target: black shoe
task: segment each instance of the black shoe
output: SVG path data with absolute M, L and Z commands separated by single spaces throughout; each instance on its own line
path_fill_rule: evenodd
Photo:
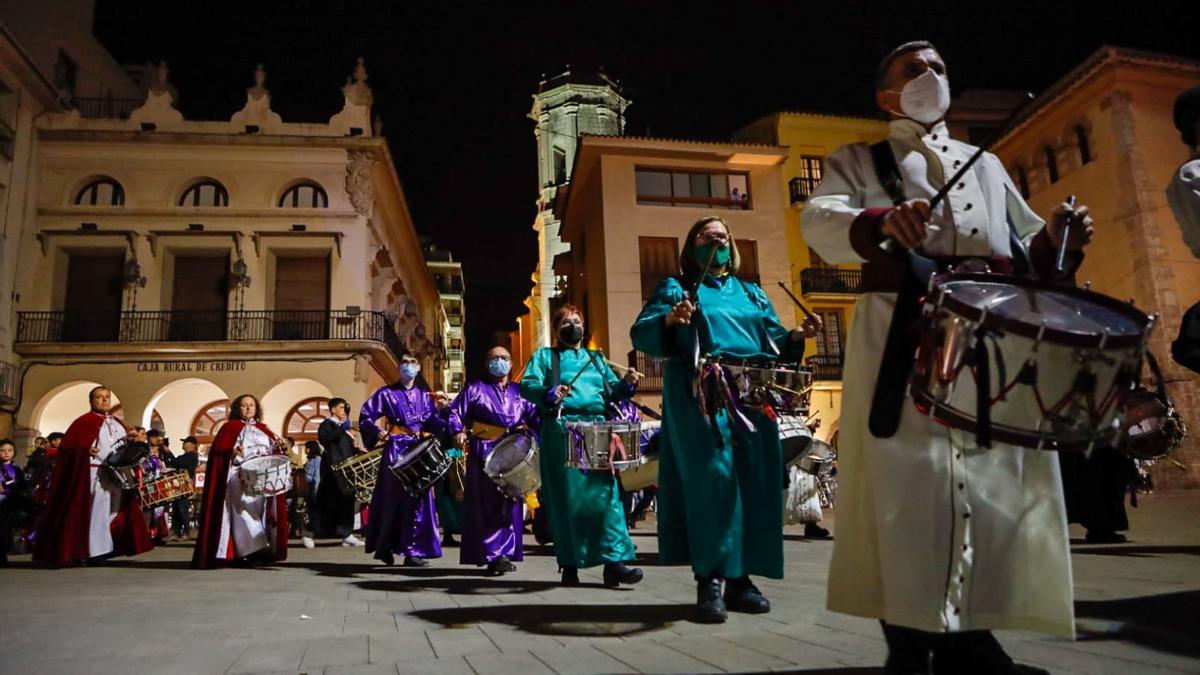
M 747 577 L 727 580 L 724 595 L 725 604 L 730 611 L 757 614 L 770 612 L 770 603 Z
M 516 571 L 516 566 L 505 556 L 500 556 L 487 565 L 487 576 L 502 576 L 507 573 Z
M 422 558 L 409 555 L 405 555 L 402 565 L 403 567 L 416 568 L 420 568 L 429 567 L 429 562 Z
M 447 532 L 444 536 L 442 542 L 443 546 L 451 547 L 452 546 L 459 546 L 460 542 L 454 537 L 453 533 Z
M 395 563 L 395 559 L 394 555 L 390 552 L 381 552 L 376 554 L 376 558 L 381 561 L 384 565 L 389 566 L 393 566 Z
M 803 536 L 809 539 L 827 539 L 831 538 L 830 531 L 827 529 L 822 527 L 815 523 L 806 523 Z
M 721 578 L 712 578 L 697 581 L 697 621 L 703 623 L 724 623 L 727 618 L 727 611 L 726 604 L 722 597 Z
M 603 583 L 605 587 L 614 588 L 622 584 L 628 585 L 632 585 L 636 584 L 642 580 L 644 575 L 640 568 L 632 568 L 628 567 L 623 563 L 609 563 L 604 565 L 603 578 Z
M 562 585 L 572 587 L 580 585 L 580 581 L 577 568 L 572 566 L 560 567 L 561 575 L 561 581 Z
M 1085 541 L 1090 544 L 1118 544 L 1127 542 L 1127 538 L 1123 535 L 1114 531 L 1106 531 L 1088 530 L 1085 537 Z

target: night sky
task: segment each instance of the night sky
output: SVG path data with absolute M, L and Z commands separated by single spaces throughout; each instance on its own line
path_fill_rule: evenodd
M 862 0 L 704 3 L 594 1 L 590 3 L 469 2 L 396 0 L 389 2 L 188 3 L 184 14 L 162 11 L 164 4 L 98 0 L 96 34 L 122 63 L 166 59 L 181 97 L 177 104 L 188 119 L 226 119 L 243 105 L 256 62 L 266 65 L 274 110 L 288 122 L 323 122 L 342 107 L 341 87 L 359 55 L 365 57 L 374 96 L 418 228 L 463 261 L 467 278 L 468 350 L 477 355 L 494 331 L 513 329 L 537 256 L 532 224 L 538 187 L 533 122 L 526 118 L 540 75 L 599 67 L 621 81 L 630 99 L 627 134 L 726 140 L 737 126 L 778 110 L 872 113 L 871 73 L 880 56 L 901 41 L 922 38 L 934 41 L 947 61 L 952 88 L 1044 88 L 1104 43 L 1200 58 L 1194 2 L 866 2 Z

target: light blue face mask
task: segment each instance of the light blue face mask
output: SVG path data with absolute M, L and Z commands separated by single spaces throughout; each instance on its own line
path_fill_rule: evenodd
M 490 374 L 498 379 L 508 375 L 513 365 L 509 359 L 501 358 L 495 358 L 488 361 L 488 369 Z
M 405 382 L 413 381 L 421 369 L 420 364 L 410 363 L 403 363 L 400 367 L 401 378 Z

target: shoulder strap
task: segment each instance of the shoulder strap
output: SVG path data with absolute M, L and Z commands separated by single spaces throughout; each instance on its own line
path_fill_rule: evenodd
M 597 370 L 600 375 L 606 399 L 612 400 L 612 388 L 605 375 L 605 371 L 597 361 L 596 352 L 585 348 L 592 366 Z
M 905 200 L 903 184 L 894 154 L 888 140 L 884 139 L 870 146 L 871 155 L 877 178 L 894 204 L 899 204 Z
M 558 387 L 561 383 L 561 362 L 560 353 L 556 348 L 551 348 L 551 375 L 550 388 L 553 389 Z

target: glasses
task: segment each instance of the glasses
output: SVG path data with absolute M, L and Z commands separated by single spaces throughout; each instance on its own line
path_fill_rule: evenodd
M 713 231 L 709 232 L 702 232 L 696 235 L 696 242 L 702 244 L 709 243 L 717 243 L 728 244 L 730 240 L 730 236 L 727 233 L 719 231 Z

